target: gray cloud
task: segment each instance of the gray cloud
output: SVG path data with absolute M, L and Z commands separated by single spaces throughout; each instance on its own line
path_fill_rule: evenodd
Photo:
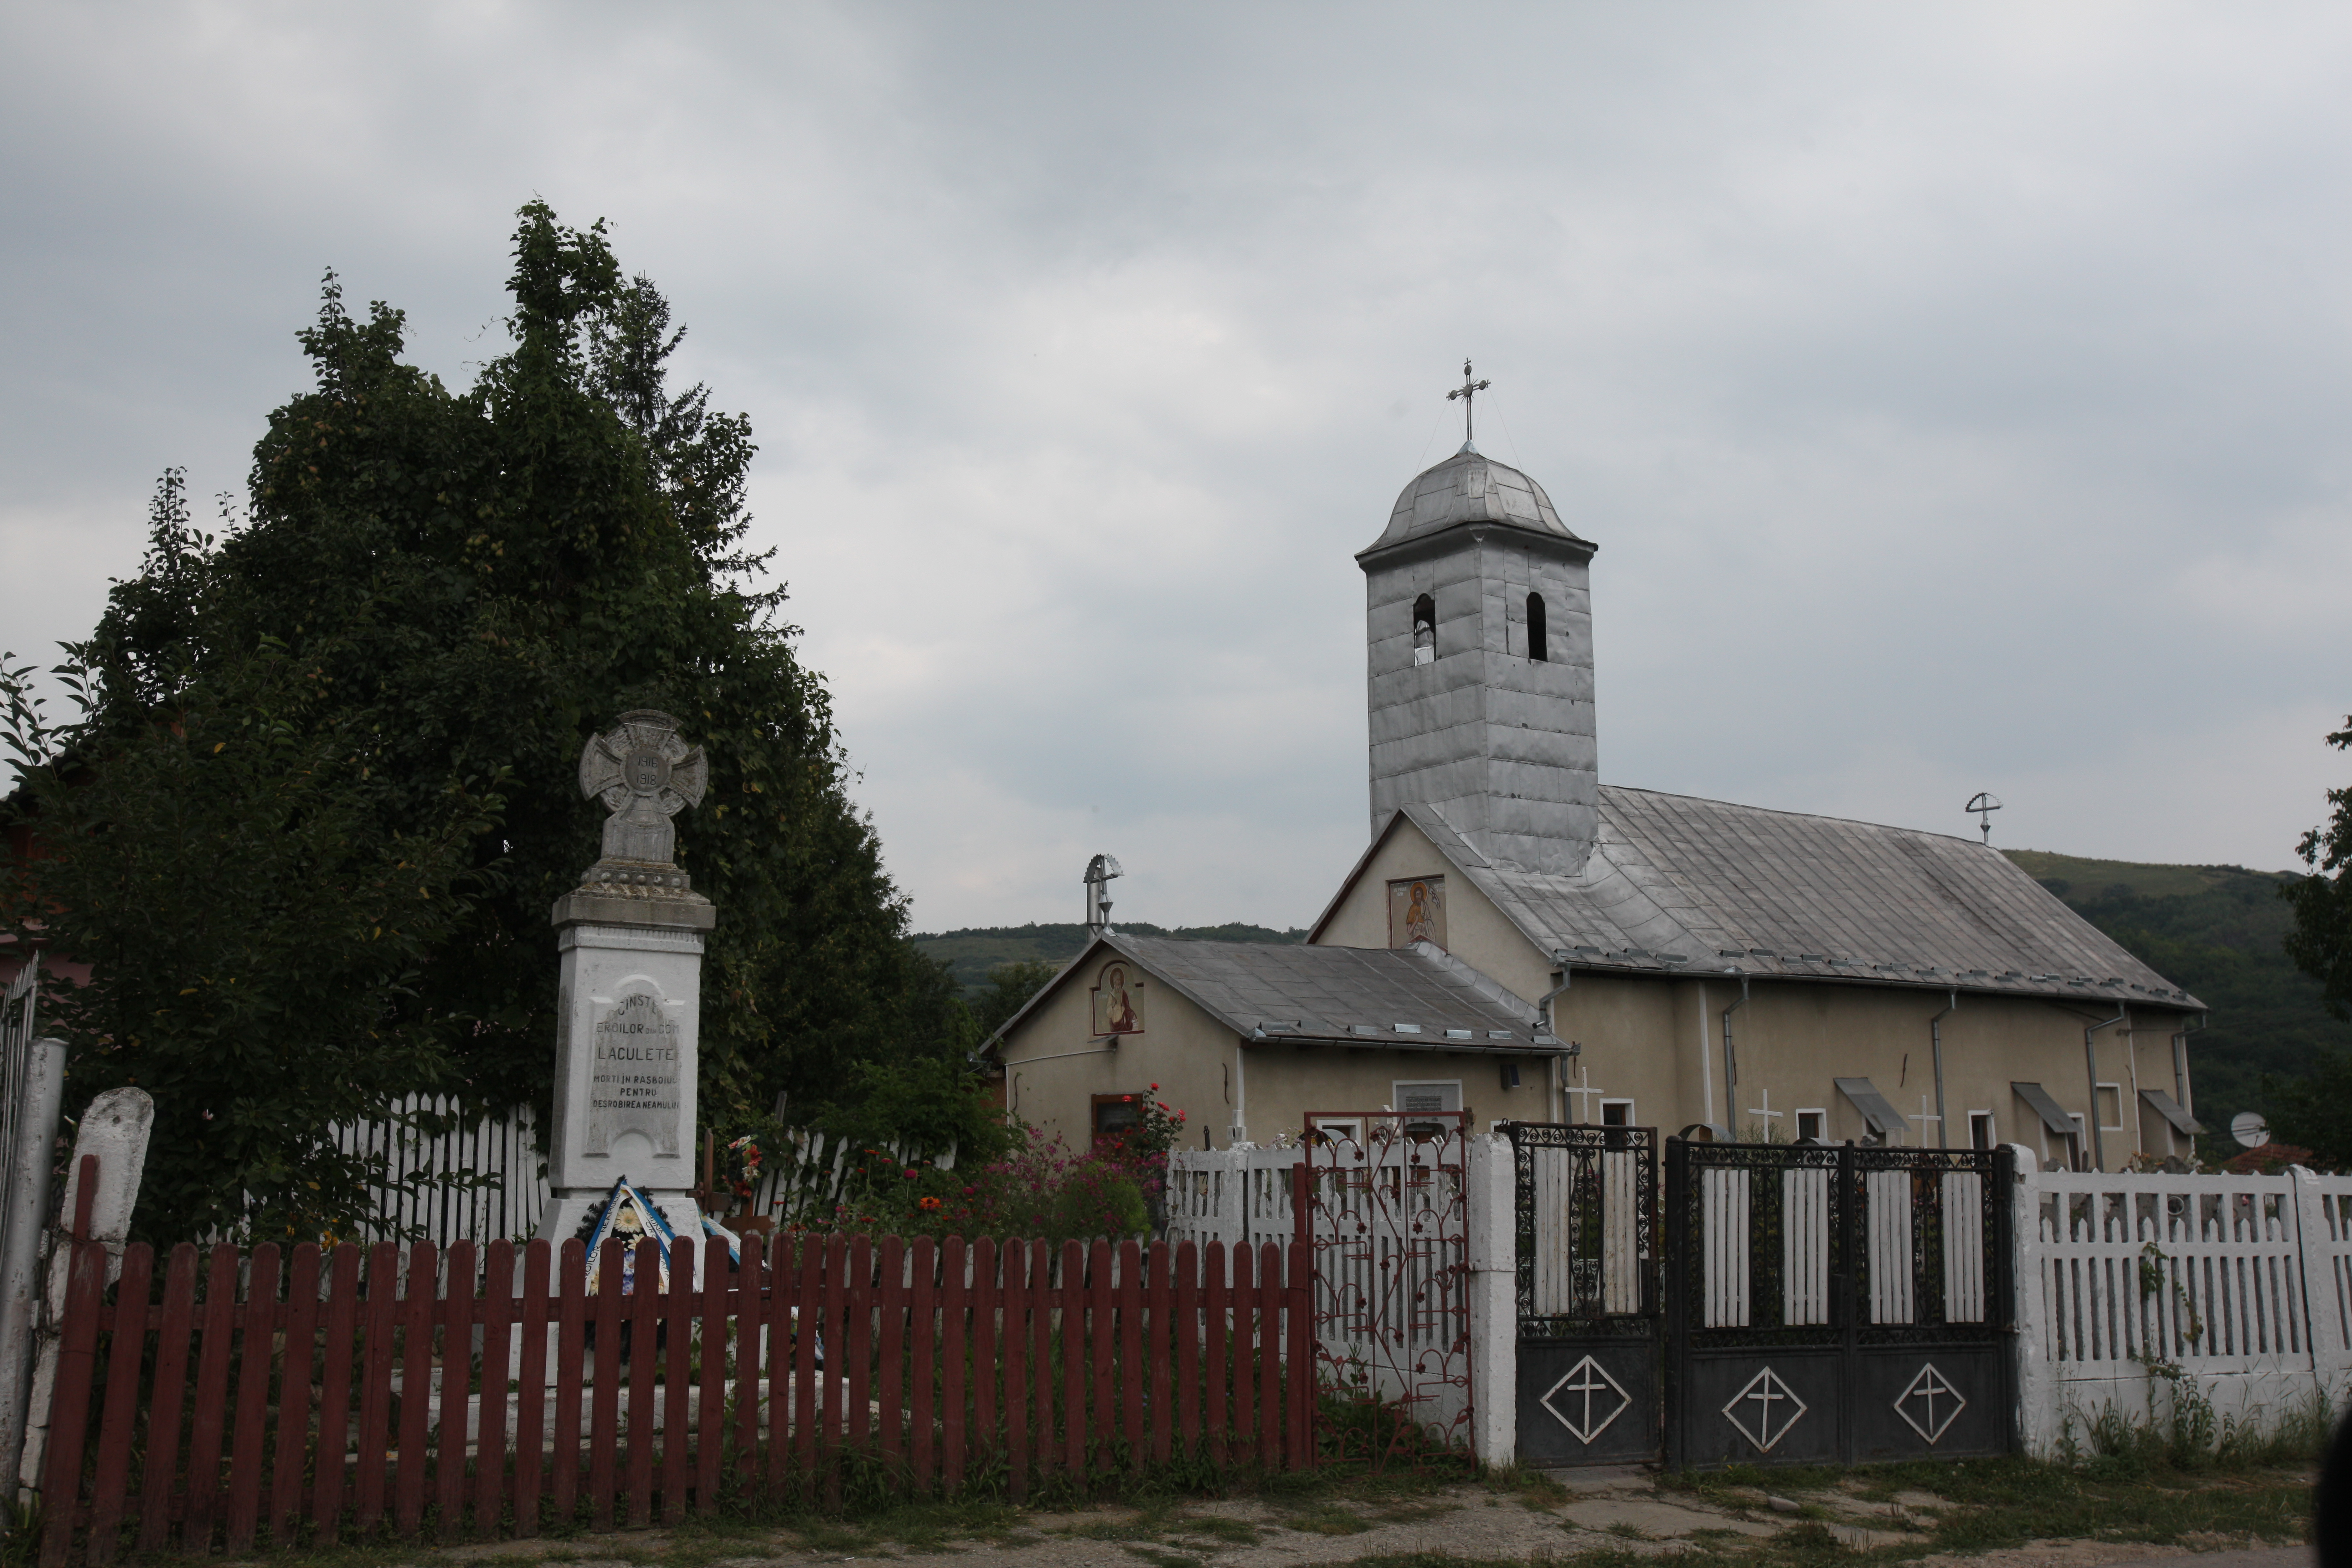
M 1459 439 L 1440 395 L 1465 351 L 1496 382 L 1480 444 L 1532 471 L 1601 552 L 1594 572 L 1603 775 L 1621 782 L 1952 830 L 1978 787 L 2011 800 L 1999 837 L 2079 853 L 2281 866 L 2344 765 L 2318 739 L 2348 708 L 2347 153 L 2352 24 L 2333 8 L 1729 6 L 736 7 L 657 15 L 617 7 L 12 9 L 0 23 L 5 189 L 0 641 L 23 652 L 81 632 L 137 552 L 144 492 L 167 462 L 204 492 L 239 487 L 251 439 L 302 374 L 293 342 L 324 268 L 410 311 L 415 356 L 453 381 L 495 350 L 510 211 L 536 193 L 577 222 L 603 214 L 691 324 L 689 366 L 761 432 L 754 496 L 898 872 L 926 926 L 1072 915 L 1084 857 L 1108 847 L 1129 867 L 1120 912 L 1167 921 L 1311 918 L 1364 835 L 1360 549 L 1409 477 Z

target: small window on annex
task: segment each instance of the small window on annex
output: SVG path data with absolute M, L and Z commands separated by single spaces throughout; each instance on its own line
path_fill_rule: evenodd
M 1601 1102 L 1601 1125 L 1606 1126 L 1630 1126 L 1633 1124 L 1634 1101 L 1630 1099 L 1604 1099 Z
M 1143 1096 L 1139 1094 L 1097 1094 L 1092 1097 L 1093 1141 L 1097 1144 L 1119 1142 L 1140 1124 Z
M 1528 656 L 1531 661 L 1548 661 L 1547 614 L 1544 601 L 1540 594 L 1531 592 L 1527 598 L 1526 609 Z
M 1827 1113 L 1825 1109 L 1799 1109 L 1794 1113 L 1795 1138 L 1800 1142 L 1826 1142 L 1826 1121 Z
M 1434 660 L 1435 607 L 1433 598 L 1428 595 L 1422 595 L 1415 601 L 1413 607 L 1412 647 L 1412 663 L 1417 666 L 1430 664 Z
M 1993 1111 L 1989 1110 L 1973 1110 L 1969 1113 L 1970 1148 L 1980 1151 L 1989 1151 L 1996 1147 L 1997 1134 Z
M 2124 1097 L 2122 1085 L 2114 1083 L 2098 1083 L 2096 1087 L 2096 1100 L 2101 1131 L 2126 1131 L 2124 1121 Z

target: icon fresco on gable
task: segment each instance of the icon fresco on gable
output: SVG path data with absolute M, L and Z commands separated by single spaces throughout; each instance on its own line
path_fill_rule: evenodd
M 1443 876 L 1394 880 L 1389 883 L 1390 946 L 1402 947 L 1417 941 L 1426 941 L 1444 950 L 1446 945 L 1444 885 Z
M 1143 980 L 1131 974 L 1129 965 L 1124 961 L 1115 961 L 1105 965 L 1093 990 L 1093 1031 L 1096 1036 L 1139 1034 L 1144 1031 Z

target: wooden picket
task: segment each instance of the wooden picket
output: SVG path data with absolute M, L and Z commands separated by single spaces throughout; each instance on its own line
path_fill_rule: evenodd
M 952 1493 L 982 1476 L 1018 1500 L 1060 1471 L 1073 1478 L 1181 1459 L 1299 1468 L 1314 1463 L 1311 1320 L 1306 1248 L 1275 1244 L 977 1241 L 803 1236 L 745 1241 L 740 1265 L 698 1283 L 695 1245 L 677 1242 L 666 1290 L 654 1242 L 642 1242 L 628 1290 L 617 1248 L 599 1253 L 593 1283 L 581 1242 L 374 1246 L 173 1248 L 162 1266 L 144 1244 L 129 1247 L 111 1287 L 105 1248 L 85 1242 L 72 1252 L 43 1490 L 45 1568 L 152 1550 L 243 1552 L 384 1536 L 411 1541 L 669 1523 L 740 1496 L 773 1495 L 837 1506 L 852 1457 L 913 1494 Z

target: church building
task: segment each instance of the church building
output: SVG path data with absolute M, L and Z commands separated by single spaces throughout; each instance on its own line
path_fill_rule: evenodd
M 1187 1139 L 1219 1148 L 1379 1112 L 1468 1111 L 1475 1129 L 1505 1119 L 1646 1125 L 1727 1141 L 1826 1140 L 1960 1147 L 2023 1142 L 2050 1163 L 2096 1170 L 2189 1152 L 2194 1122 L 2184 1039 L 2202 1005 L 2131 956 L 1986 844 L 1962 837 L 1602 784 L 1598 763 L 1590 567 L 1597 547 L 1565 525 L 1540 484 L 1465 445 L 1404 487 L 1381 534 L 1355 558 L 1367 577 L 1370 841 L 1300 947 L 1136 939 L 1108 927 L 987 1045 L 1012 1111 L 1080 1143 L 1126 1124 L 1146 1099 L 1185 1110 Z

